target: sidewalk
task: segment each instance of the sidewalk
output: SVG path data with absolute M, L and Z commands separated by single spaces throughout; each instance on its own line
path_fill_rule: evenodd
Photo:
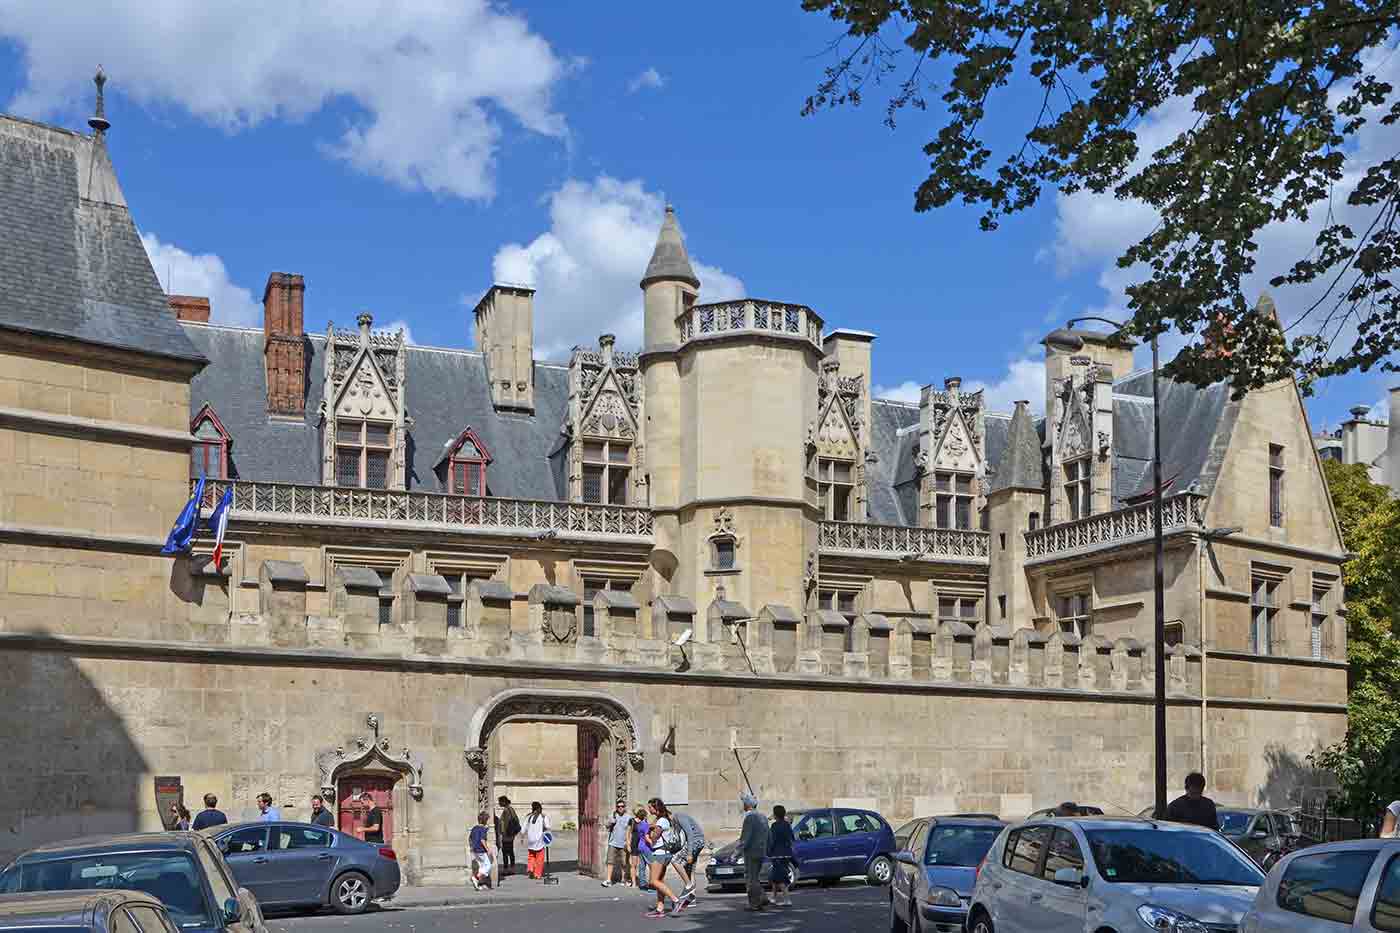
M 495 889 L 474 891 L 467 882 L 461 886 L 445 885 L 401 887 L 394 898 L 384 906 L 391 908 L 416 908 L 473 905 L 497 905 L 568 901 L 634 900 L 639 905 L 644 903 L 640 889 L 622 884 L 604 888 L 597 879 L 582 875 L 573 870 L 556 874 L 559 883 L 547 885 L 527 877 L 523 874 L 504 878 Z

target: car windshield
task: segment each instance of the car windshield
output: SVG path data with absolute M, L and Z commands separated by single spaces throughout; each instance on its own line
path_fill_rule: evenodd
M 993 824 L 985 826 L 935 826 L 930 835 L 924 858 L 925 865 L 934 866 L 977 867 L 1000 833 L 1002 826 Z
M 17 893 L 38 891 L 132 889 L 149 893 L 164 903 L 177 926 L 184 928 L 216 926 L 204 894 L 199 873 L 192 859 L 185 852 L 143 852 L 133 853 L 105 852 L 85 856 L 13 863 L 0 877 L 0 893 Z
M 1251 819 L 1251 814 L 1243 811 L 1219 810 L 1218 817 L 1220 832 L 1237 835 L 1245 832 Z
M 1257 886 L 1263 882 L 1264 874 L 1229 842 L 1214 833 L 1173 831 L 1144 828 L 1091 830 L 1086 833 L 1098 872 L 1108 882 L 1162 884 L 1244 885 Z

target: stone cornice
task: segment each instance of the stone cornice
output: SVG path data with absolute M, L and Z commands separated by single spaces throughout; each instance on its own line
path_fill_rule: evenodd
M 1351 558 L 1347 552 L 1334 552 L 1239 534 L 1235 534 L 1228 537 L 1212 540 L 1212 546 L 1219 547 L 1223 545 L 1243 547 L 1314 559 L 1340 565 Z
M 1349 662 L 1342 660 L 1313 658 L 1301 656 L 1261 655 L 1250 652 L 1215 649 L 1207 649 L 1207 656 L 1215 659 L 1265 664 L 1273 664 L 1330 669 L 1345 670 L 1349 669 Z
M 11 428 L 37 433 L 73 437 L 82 439 L 128 443 L 139 446 L 188 451 L 196 441 L 188 432 L 107 420 L 65 415 L 11 407 L 0 407 L 0 427 Z
M 5 332 L 5 350 L 49 360 L 57 360 L 109 371 L 117 371 L 148 376 L 152 374 L 175 377 L 186 383 L 209 362 L 201 355 L 197 358 L 182 358 L 156 354 L 146 354 L 126 348 L 84 341 L 79 338 L 38 333 L 17 328 L 0 326 Z
M 0 523 L 0 541 L 31 545 L 159 556 L 165 541 L 160 538 L 134 535 L 118 535 L 79 530 L 40 526 L 17 525 L 12 523 Z

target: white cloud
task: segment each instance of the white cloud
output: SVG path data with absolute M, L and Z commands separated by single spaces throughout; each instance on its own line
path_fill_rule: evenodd
M 243 326 L 258 326 L 262 324 L 263 308 L 248 290 L 233 283 L 222 260 L 215 254 L 193 254 L 175 245 L 161 242 L 156 235 L 148 232 L 140 236 L 158 278 L 168 294 L 180 294 L 209 297 L 211 322 Z
M 377 330 L 381 329 L 390 333 L 402 330 L 404 335 L 405 344 L 416 344 L 409 325 L 404 319 L 397 319 L 379 327 L 374 328 Z
M 233 133 L 273 119 L 302 120 L 338 100 L 356 108 L 341 136 L 320 145 L 324 153 L 403 187 L 470 199 L 488 199 L 494 194 L 494 163 L 502 131 L 498 115 L 507 114 L 528 131 L 552 137 L 566 137 L 565 119 L 551 107 L 551 89 L 572 67 L 519 16 L 488 0 L 404 0 L 398 3 L 352 0 L 331 4 L 274 0 L 100 0 L 77 15 L 56 15 L 53 0 L 0 0 L 0 37 L 13 39 L 21 47 L 26 83 L 9 105 L 15 112 L 39 115 L 71 110 L 84 115 L 91 106 L 90 64 L 102 62 L 110 79 L 109 90 L 151 106 L 175 106 Z
M 512 243 L 501 246 L 493 260 L 493 276 L 497 282 L 528 285 L 537 289 L 534 302 L 536 358 L 563 359 L 574 344 L 593 345 L 601 333 L 614 333 L 622 347 L 639 348 L 642 341 L 642 295 L 638 284 L 653 251 L 664 208 L 662 196 L 646 190 L 640 180 L 621 181 L 603 175 L 592 182 L 570 180 L 549 196 L 550 228 L 528 244 Z M 687 244 L 694 270 L 701 283 L 700 301 L 714 301 L 743 296 L 745 290 L 741 279 L 696 260 L 693 244 Z
M 979 380 L 970 381 L 963 386 L 964 391 L 984 390 L 984 403 L 988 411 L 1011 412 L 1017 400 L 1029 400 L 1029 409 L 1035 415 L 1044 411 L 1045 391 L 1045 366 L 1043 360 L 1022 357 L 1011 361 L 1006 374 L 997 381 L 990 383 Z
M 876 398 L 916 404 L 920 402 L 922 386 L 918 383 L 911 380 L 907 380 L 894 386 L 875 385 L 872 390 L 872 397 Z
M 661 89 L 665 83 L 665 78 L 659 73 L 655 67 L 649 67 L 629 82 L 627 90 L 629 94 L 644 89 Z

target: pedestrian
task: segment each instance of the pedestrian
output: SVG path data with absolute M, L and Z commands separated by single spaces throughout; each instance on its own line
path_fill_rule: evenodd
M 501 809 L 498 818 L 500 846 L 499 859 L 502 875 L 513 874 L 516 865 L 515 850 L 515 840 L 522 828 L 519 818 L 508 797 L 502 795 L 497 801 Z
M 1067 801 L 1059 804 L 1055 809 L 1054 816 L 1059 817 L 1072 817 L 1080 815 L 1080 810 L 1077 804 L 1071 801 Z
M 368 805 L 369 809 L 365 814 L 359 835 L 362 841 L 381 844 L 385 842 L 382 810 L 375 804 L 372 794 L 368 791 L 363 791 L 360 798 L 363 804 Z
M 792 867 L 796 865 L 795 840 L 791 824 L 787 821 L 785 807 L 776 804 L 773 808 L 773 818 L 769 830 L 766 853 L 770 868 L 770 881 L 772 889 L 772 903 L 779 906 L 791 906 L 790 888 L 792 879 Z
M 1206 784 L 1205 776 L 1198 772 L 1193 772 L 1185 778 L 1184 786 L 1186 793 L 1172 801 L 1167 807 L 1165 820 L 1196 825 L 1218 831 L 1220 827 L 1215 802 L 1203 794 Z
M 280 808 L 273 806 L 272 799 L 269 793 L 263 792 L 257 796 L 256 801 L 260 814 L 257 820 L 267 822 L 276 821 L 282 819 Z
M 648 836 L 650 829 L 647 810 L 643 807 L 638 807 L 634 813 L 630 851 L 631 855 L 632 883 L 642 890 L 647 890 L 647 856 L 650 851 Z
M 185 831 L 190 830 L 192 824 L 190 812 L 183 804 L 176 803 L 171 805 L 171 813 L 173 825 L 173 829 Z
M 227 824 L 228 820 L 225 814 L 217 808 L 218 801 L 217 796 L 211 793 L 206 793 L 203 798 L 205 809 L 196 815 L 192 823 L 192 830 L 200 830 L 208 827 Z
M 486 811 L 481 811 L 478 815 L 477 825 L 469 832 L 469 845 L 471 856 L 471 883 L 478 892 L 484 886 L 490 888 L 490 879 L 492 867 L 488 825 L 491 815 Z
M 696 887 L 694 879 L 695 866 L 705 845 L 705 838 L 702 827 L 690 816 L 682 812 L 673 812 L 673 818 L 685 835 L 685 844 L 683 849 L 673 857 L 670 863 L 681 877 L 683 887 L 681 899 L 684 906 L 689 907 L 696 901 Z
M 323 796 L 316 794 L 311 797 L 311 820 L 313 824 L 329 828 L 333 828 L 335 824 L 334 816 L 329 809 L 325 807 Z
M 527 876 L 538 880 L 543 878 L 546 854 L 546 835 L 550 830 L 550 823 L 542 809 L 542 805 L 538 800 L 531 803 L 531 813 L 527 816 L 524 829 L 527 848 Z
M 1379 835 L 1380 838 L 1400 838 L 1400 799 L 1390 803 L 1385 810 Z
M 766 854 L 769 829 L 767 819 L 757 809 L 759 800 L 752 794 L 746 792 L 740 796 L 744 815 L 738 847 L 744 859 L 745 876 L 748 902 L 745 909 L 751 911 L 760 911 L 764 908 L 765 898 L 759 879 L 764 858 Z
M 632 817 L 627 811 L 626 801 L 618 801 L 614 813 L 606 824 L 608 835 L 608 844 L 606 866 L 607 874 L 602 883 L 602 887 L 611 887 L 615 880 L 625 883 L 628 873 L 628 843 L 631 832 Z
M 672 822 L 670 812 L 661 799 L 655 797 L 648 801 L 648 809 L 652 817 L 648 840 L 652 849 L 648 857 L 648 880 L 656 895 L 655 908 L 644 916 L 651 918 L 666 917 L 665 902 L 669 898 L 672 904 L 672 914 L 679 914 L 685 906 L 665 883 L 663 877 L 665 866 L 676 853 L 680 852 L 684 842 L 683 831 Z

